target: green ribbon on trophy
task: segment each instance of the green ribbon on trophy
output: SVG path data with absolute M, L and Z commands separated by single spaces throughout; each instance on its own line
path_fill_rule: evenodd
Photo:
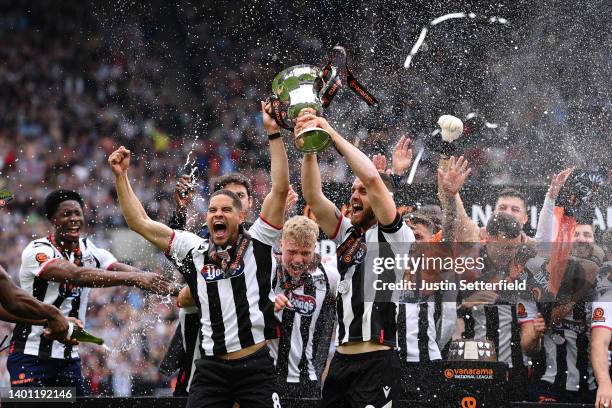
M 357 81 L 348 67 L 347 62 L 346 50 L 340 46 L 335 46 L 332 51 L 332 58 L 322 70 L 313 65 L 298 65 L 287 68 L 276 75 L 272 83 L 272 88 L 274 95 L 270 98 L 273 116 L 280 127 L 290 130 L 294 128 L 295 120 L 303 108 L 313 108 L 319 116 L 324 108 L 328 106 L 344 82 L 370 106 L 378 103 L 377 99 L 365 89 L 363 85 Z M 325 130 L 318 128 L 309 128 L 296 135 L 295 143 L 298 150 L 306 153 L 319 152 L 326 148 L 331 141 L 331 137 Z

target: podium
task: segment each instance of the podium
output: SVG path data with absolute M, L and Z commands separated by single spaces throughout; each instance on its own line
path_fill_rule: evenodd
M 439 366 L 437 378 L 432 380 L 432 386 L 438 387 L 440 400 L 444 402 L 444 408 L 505 408 L 510 406 L 508 384 L 509 369 L 506 363 L 486 361 L 443 361 Z

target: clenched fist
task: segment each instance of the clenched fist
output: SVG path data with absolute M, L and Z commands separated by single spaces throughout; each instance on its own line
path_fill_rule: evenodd
M 113 152 L 109 157 L 108 162 L 114 174 L 118 176 L 126 172 L 129 167 L 130 162 L 131 152 L 123 146 Z

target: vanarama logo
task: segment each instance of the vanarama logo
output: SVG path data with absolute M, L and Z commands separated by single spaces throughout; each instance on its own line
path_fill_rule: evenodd
M 458 368 L 448 368 L 444 370 L 444 377 L 447 379 L 459 379 L 486 380 L 490 380 L 494 379 L 494 370 L 491 368 L 464 368 L 466 369 Z

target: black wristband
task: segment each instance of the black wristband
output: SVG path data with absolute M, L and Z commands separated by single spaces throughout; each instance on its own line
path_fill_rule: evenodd
M 400 230 L 400 229 L 404 224 L 404 222 L 402 218 L 399 213 L 397 211 L 396 216 L 391 224 L 384 226 L 386 225 L 379 224 L 379 229 L 384 232 L 387 233 L 394 233 Z
M 268 135 L 268 139 L 270 140 L 274 140 L 281 137 L 281 133 L 279 132 L 275 132 L 277 133 L 270 134 Z

